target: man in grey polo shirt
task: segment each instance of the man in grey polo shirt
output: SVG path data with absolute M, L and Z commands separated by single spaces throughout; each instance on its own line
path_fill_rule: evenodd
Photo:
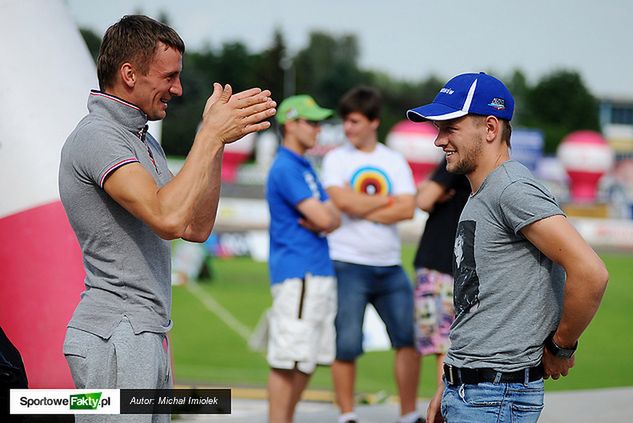
M 432 103 L 407 111 L 407 117 L 415 122 L 431 121 L 440 129 L 435 144 L 446 152 L 447 171 L 467 175 L 472 192 L 460 217 L 454 247 L 454 301 L 456 317 L 450 332 L 451 343 L 444 365 L 444 387 L 439 388 L 428 409 L 427 422 L 467 422 L 537 422 L 543 405 L 543 378 L 566 376 L 574 363 L 573 355 L 578 339 L 595 314 L 607 284 L 608 274 L 601 260 L 567 220 L 555 199 L 545 187 L 533 178 L 528 169 L 510 158 L 510 138 L 514 99 L 502 82 L 484 73 L 469 73 L 453 77 L 439 92 Z
M 182 94 L 180 79 L 184 43 L 174 30 L 145 16 L 134 15 L 124 17 L 108 29 L 103 40 L 97 64 L 100 91 L 91 91 L 88 102 L 89 114 L 81 120 L 63 146 L 59 176 L 59 184 L 62 203 L 81 246 L 86 274 L 86 288 L 68 326 L 64 350 L 77 388 L 169 388 L 171 383 L 165 333 L 171 328 L 170 239 L 181 238 L 198 242 L 206 240 L 214 224 L 220 190 L 220 173 L 224 145 L 250 133 L 268 128 L 270 123 L 263 121 L 275 114 L 275 103 L 269 98 L 270 92 L 254 88 L 234 95 L 229 85 L 216 84 L 203 112 L 202 124 L 182 169 L 176 176 L 170 174 L 162 148 L 147 131 L 147 121 L 164 119 L 169 100 Z M 149 421 L 151 416 L 136 415 L 136 421 Z M 153 421 L 170 420 L 168 416 L 153 416 Z M 106 416 L 86 416 L 91 421 Z

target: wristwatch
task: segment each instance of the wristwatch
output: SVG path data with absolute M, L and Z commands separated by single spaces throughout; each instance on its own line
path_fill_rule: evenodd
M 544 343 L 545 347 L 556 357 L 569 359 L 573 356 L 576 350 L 578 345 L 578 340 L 571 348 L 565 348 L 561 347 L 554 342 L 553 337 L 555 332 L 552 332 L 546 339 Z

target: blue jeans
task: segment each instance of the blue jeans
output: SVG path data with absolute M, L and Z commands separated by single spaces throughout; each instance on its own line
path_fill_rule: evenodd
M 453 385 L 446 384 L 441 403 L 441 411 L 446 423 L 500 423 L 504 422 L 519 423 L 530 423 L 537 422 L 543 407 L 544 389 L 544 383 L 542 379 L 525 384 L 521 383 L 488 383 Z
M 366 304 L 371 303 L 385 324 L 391 343 L 393 348 L 414 347 L 413 292 L 411 283 L 401 266 L 372 266 L 334 261 L 334 266 L 337 278 L 338 309 L 335 321 L 336 331 L 336 359 L 346 361 L 352 361 L 362 354 L 362 328 Z

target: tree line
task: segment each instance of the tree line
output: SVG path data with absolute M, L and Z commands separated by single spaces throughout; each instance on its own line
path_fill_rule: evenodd
M 397 79 L 383 72 L 359 67 L 360 49 L 355 35 L 336 36 L 320 31 L 311 32 L 307 45 L 291 56 L 282 32 L 276 30 L 268 47 L 256 53 L 239 41 L 227 42 L 215 48 L 209 46 L 197 51 L 186 50 L 183 59 L 183 72 L 181 78 L 184 96 L 171 100 L 167 117 L 163 123 L 162 143 L 167 154 L 185 156 L 191 147 L 204 105 L 212 89 L 211 85 L 214 81 L 230 83 L 235 92 L 255 86 L 270 89 L 278 104 L 285 96 L 297 93 L 311 94 L 323 107 L 336 108 L 339 99 L 349 89 L 358 85 L 370 85 L 380 90 L 384 98 L 382 124 L 379 130 L 380 139 L 384 140 L 391 127 L 404 118 L 406 110 L 431 101 L 446 80 L 433 75 L 423 77 L 416 81 Z M 599 131 L 598 102 L 585 85 L 579 73 L 573 70 L 560 69 L 543 76 L 534 84 L 529 83 L 522 71 L 516 70 L 509 75 L 495 75 L 504 81 L 515 97 L 516 108 L 512 126 L 540 129 L 545 136 L 545 153 L 554 153 L 562 138 L 574 130 L 586 129 Z M 96 59 L 102 38 L 90 29 L 82 28 L 81 33 L 92 55 Z

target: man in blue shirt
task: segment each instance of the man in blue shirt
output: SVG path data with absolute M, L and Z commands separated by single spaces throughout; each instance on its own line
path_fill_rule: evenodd
M 270 231 L 270 252 L 269 263 L 273 304 L 270 316 L 270 332 L 267 357 L 271 370 L 268 383 L 269 419 L 271 423 L 291 423 L 295 408 L 317 364 L 331 364 L 335 354 L 334 320 L 336 313 L 336 281 L 325 235 L 340 225 L 340 215 L 329 199 L 310 163 L 303 157 L 305 152 L 314 146 L 320 129 L 320 121 L 330 116 L 333 111 L 319 107 L 309 95 L 296 95 L 282 101 L 277 117 L 283 136 L 283 142 L 271 167 L 266 186 L 266 195 L 271 216 Z

